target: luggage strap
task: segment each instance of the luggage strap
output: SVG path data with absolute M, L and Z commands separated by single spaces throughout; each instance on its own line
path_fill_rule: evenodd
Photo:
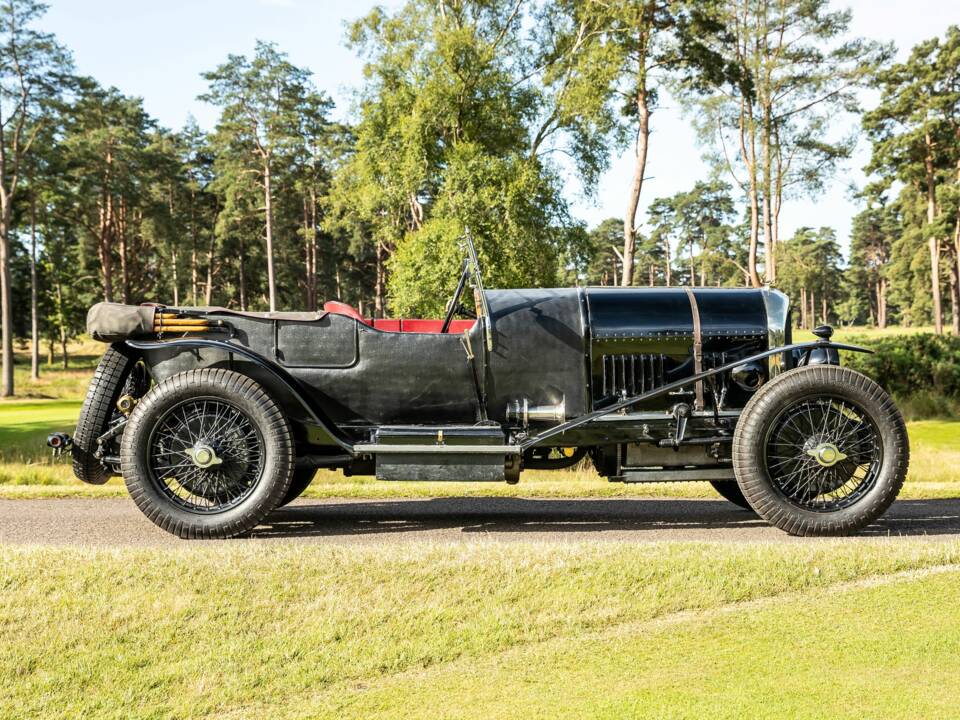
M 690 304 L 693 324 L 693 345 L 694 373 L 698 375 L 703 371 L 703 360 L 702 331 L 701 320 L 697 300 L 692 288 L 684 287 Z M 695 384 L 695 410 L 704 410 L 704 393 L 702 380 L 698 380 Z

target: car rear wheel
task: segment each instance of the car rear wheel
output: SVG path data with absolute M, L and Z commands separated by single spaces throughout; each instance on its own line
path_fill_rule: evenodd
M 796 369 L 780 375 L 757 392 L 744 409 L 734 437 L 733 460 L 739 486 L 750 505 L 767 521 L 793 535 L 843 535 L 858 531 L 877 519 L 890 506 L 903 485 L 909 461 L 909 447 L 904 421 L 890 396 L 868 377 L 847 368 L 823 365 Z
M 290 427 L 281 409 L 259 384 L 242 374 L 221 369 L 203 369 L 177 374 L 155 386 L 134 409 L 124 432 L 121 451 L 122 470 L 130 495 L 141 511 L 160 528 L 184 538 L 228 538 L 250 531 L 287 496 L 293 472 L 294 448 Z

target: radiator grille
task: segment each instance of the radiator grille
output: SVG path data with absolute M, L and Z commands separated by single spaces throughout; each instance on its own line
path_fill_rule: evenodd
M 661 354 L 619 354 L 615 355 L 603 355 L 602 360 L 602 396 L 621 395 L 631 396 L 652 390 L 665 384 L 665 356 Z

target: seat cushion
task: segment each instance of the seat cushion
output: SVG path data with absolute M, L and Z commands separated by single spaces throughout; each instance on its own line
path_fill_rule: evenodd
M 374 319 L 368 322 L 376 329 L 387 332 L 438 334 L 441 332 L 443 321 L 438 319 Z M 459 334 L 466 330 L 471 330 L 474 324 L 475 320 L 452 320 L 448 333 Z

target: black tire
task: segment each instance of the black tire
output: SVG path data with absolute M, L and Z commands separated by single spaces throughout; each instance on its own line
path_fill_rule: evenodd
M 121 453 L 123 475 L 130 494 L 141 511 L 159 527 L 182 538 L 229 538 L 251 531 L 287 496 L 294 468 L 294 445 L 290 427 L 281 409 L 259 384 L 242 374 L 222 369 L 202 369 L 177 374 L 156 385 L 135 408 L 124 432 Z M 197 448 L 201 442 L 215 447 L 216 464 L 197 465 Z M 206 413 L 208 405 L 231 415 L 209 417 Z M 185 460 L 171 460 L 175 455 L 190 457 L 195 465 Z M 197 431 L 191 448 L 183 438 L 192 436 Z M 178 427 L 183 431 L 179 436 L 172 434 Z
M 711 485 L 722 497 L 743 509 L 753 512 L 753 508 L 749 504 L 736 481 L 710 481 Z
M 734 434 L 733 463 L 741 491 L 753 509 L 769 523 L 795 536 L 834 536 L 854 533 L 872 523 L 887 510 L 903 486 L 909 462 L 909 446 L 904 420 L 890 396 L 871 379 L 846 367 L 821 365 L 790 370 L 759 389 L 745 407 Z
M 316 468 L 298 468 L 294 470 L 289 488 L 286 494 L 277 507 L 284 507 L 302 495 L 312 482 L 316 474 Z
M 96 485 L 104 484 L 115 474 L 114 470 L 101 462 L 96 456 L 98 438 L 109 429 L 111 422 L 119 415 L 115 405 L 131 377 L 131 373 L 138 360 L 136 354 L 124 345 L 117 343 L 109 347 L 101 358 L 90 384 L 78 418 L 71 451 L 75 476 L 83 482 Z

